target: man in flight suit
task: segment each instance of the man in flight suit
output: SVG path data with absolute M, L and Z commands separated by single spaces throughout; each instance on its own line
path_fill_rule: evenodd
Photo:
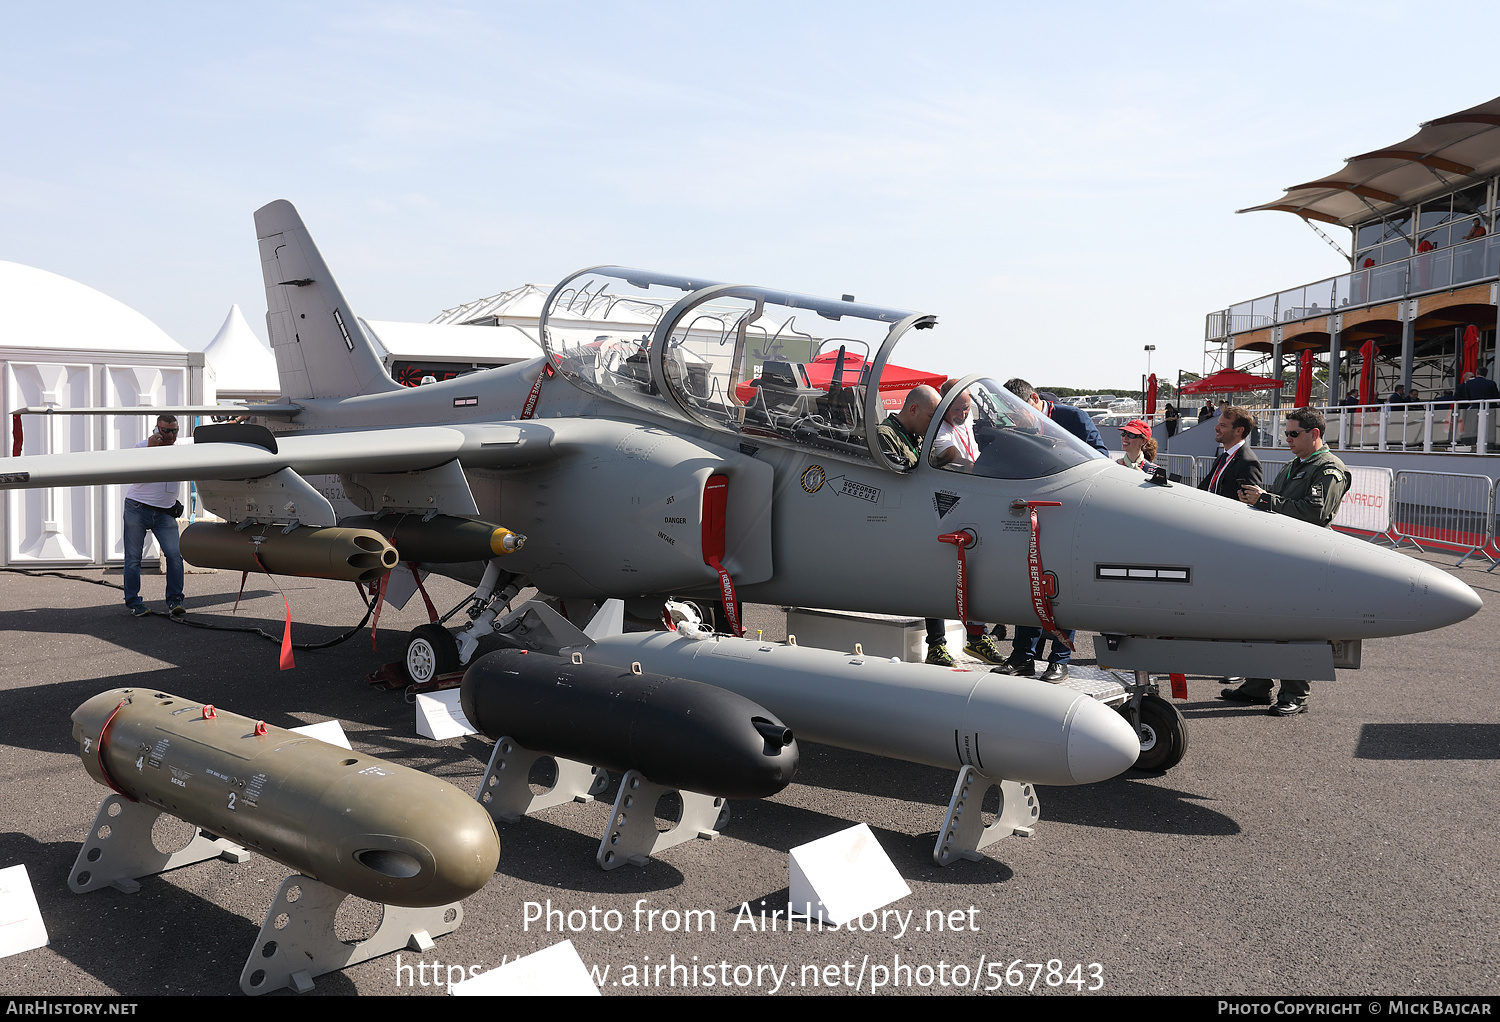
M 1315 408 L 1297 408 L 1287 414 L 1285 434 L 1289 448 L 1298 458 L 1285 466 L 1267 489 L 1251 484 L 1240 486 L 1239 499 L 1248 505 L 1270 513 L 1281 514 L 1322 527 L 1329 527 L 1351 482 L 1350 470 L 1323 444 L 1322 433 L 1327 424 L 1323 414 Z M 1290 716 L 1305 712 L 1310 685 L 1306 680 L 1282 679 L 1279 695 L 1269 712 L 1276 716 Z M 1250 678 L 1238 687 L 1223 690 L 1220 697 L 1230 701 L 1264 705 L 1271 702 L 1272 679 Z

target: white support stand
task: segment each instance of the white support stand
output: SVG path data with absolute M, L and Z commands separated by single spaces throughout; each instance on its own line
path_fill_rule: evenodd
M 179 851 L 169 853 L 158 851 L 152 840 L 152 827 L 163 812 L 115 793 L 103 800 L 68 878 L 70 890 L 80 894 L 111 885 L 129 895 L 139 891 L 138 879 L 214 858 L 236 863 L 247 861 L 250 853 L 241 846 L 198 830 L 190 843 Z
M 602 869 L 613 870 L 628 863 L 645 866 L 650 857 L 678 844 L 695 839 L 713 840 L 729 819 L 729 811 L 725 799 L 655 784 L 633 769 L 623 776 L 610 819 L 595 860 Z M 681 813 L 674 828 L 658 833 L 655 823 L 655 807 L 661 796 L 670 791 L 676 791 L 682 803 Z
M 1013 836 L 1030 837 L 1040 814 L 1039 803 L 1032 784 L 991 778 L 966 765 L 958 775 L 948 809 L 933 852 L 934 863 L 946 866 L 960 859 L 981 860 L 980 850 L 1000 840 Z M 1001 804 L 995 822 L 986 827 L 983 823 L 981 809 L 984 798 L 989 788 L 999 785 Z
M 241 975 L 240 986 L 245 995 L 256 995 L 288 987 L 305 994 L 314 988 L 314 977 L 406 948 L 422 954 L 434 947 L 432 938 L 453 932 L 463 920 L 463 912 L 460 903 L 427 908 L 413 908 L 385 905 L 380 927 L 367 939 L 351 945 L 337 938 L 334 927 L 336 913 L 347 894 L 307 876 L 294 874 L 281 883 Z
M 528 777 L 533 765 L 546 754 L 525 749 L 509 737 L 503 736 L 496 740 L 486 772 L 481 782 L 477 799 L 496 822 L 515 823 L 526 815 L 569 802 L 590 802 L 608 786 L 608 772 L 577 761 L 556 757 L 557 777 L 553 786 L 545 792 L 536 795 L 529 788 Z

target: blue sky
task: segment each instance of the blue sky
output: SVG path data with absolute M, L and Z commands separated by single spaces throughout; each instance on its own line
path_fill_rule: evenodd
M 251 211 L 276 197 L 295 202 L 359 315 L 425 321 L 446 307 L 530 281 L 548 285 L 586 264 L 636 265 L 938 313 L 940 328 L 907 341 L 896 360 L 954 374 L 972 370 L 1085 388 L 1123 385 L 1144 372 L 1143 344 L 1156 344 L 1155 371 L 1201 368 L 1204 313 L 1339 272 L 1342 260 L 1293 215 L 1232 213 L 1341 167 L 1343 158 L 1406 138 L 1420 122 L 1492 98 L 1500 89 L 1482 48 L 1447 32 L 1420 46 L 1432 9 L 1401 3 L 978 4 L 816 3 L 491 3 L 25 4 L 3 0 L 0 42 L 0 257 L 70 276 L 134 306 L 191 349 L 205 346 L 235 301 L 264 337 L 264 306 Z

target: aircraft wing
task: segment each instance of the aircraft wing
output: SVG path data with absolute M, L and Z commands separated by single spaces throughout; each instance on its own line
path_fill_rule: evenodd
M 359 472 L 384 473 L 422 471 L 459 459 L 466 466 L 502 469 L 539 464 L 555 456 L 550 428 L 532 422 L 512 424 L 476 424 L 356 430 L 307 435 L 281 435 L 269 446 L 231 441 L 25 457 L 0 461 L 0 489 L 190 480 L 235 480 L 260 478 L 288 468 L 300 475 Z

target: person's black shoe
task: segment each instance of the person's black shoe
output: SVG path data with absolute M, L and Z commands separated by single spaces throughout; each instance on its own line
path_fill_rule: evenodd
M 1267 711 L 1271 715 L 1282 717 L 1287 717 L 1307 712 L 1307 703 L 1293 702 L 1277 702 Z
M 1025 677 L 1036 677 L 1036 662 L 1030 658 L 1022 658 L 1010 657 L 1004 663 L 991 669 L 991 673 L 997 673 L 1007 675 Z
M 1039 680 L 1053 684 L 1059 684 L 1068 679 L 1069 671 L 1066 663 L 1049 663 L 1047 668 L 1040 676 Z
M 1241 688 L 1224 688 L 1218 697 L 1223 700 L 1253 705 L 1271 705 L 1273 699 L 1268 695 L 1256 695 L 1244 692 Z

